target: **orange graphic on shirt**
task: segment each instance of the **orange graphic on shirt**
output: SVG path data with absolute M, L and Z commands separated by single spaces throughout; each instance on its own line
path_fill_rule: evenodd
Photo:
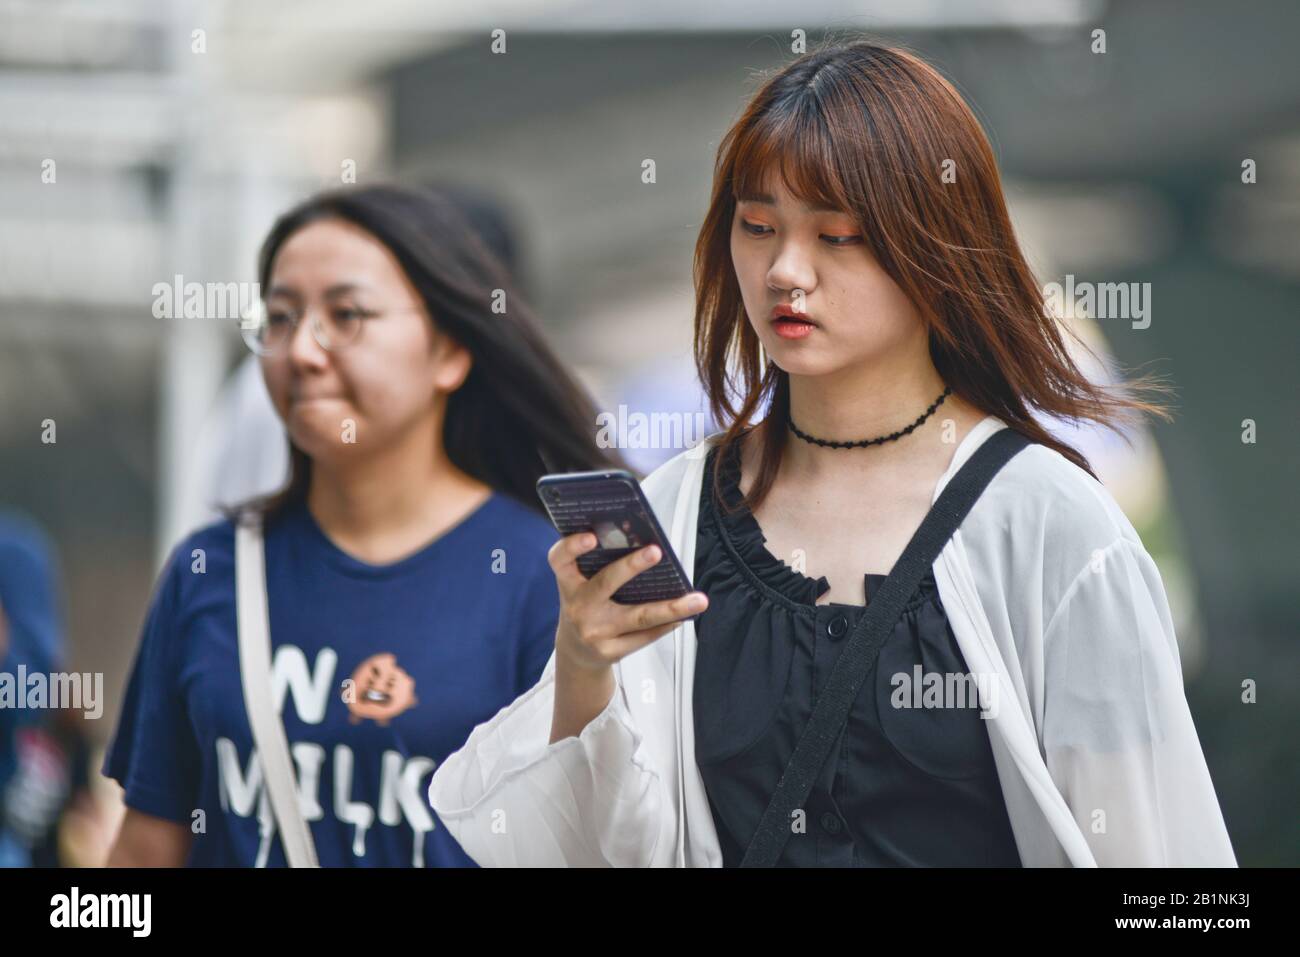
M 357 725 L 364 719 L 373 719 L 381 726 L 387 726 L 390 720 L 417 704 L 414 679 L 398 665 L 393 653 L 380 653 L 372 656 L 361 663 L 352 675 L 353 694 L 347 704 L 351 713 L 349 722 Z

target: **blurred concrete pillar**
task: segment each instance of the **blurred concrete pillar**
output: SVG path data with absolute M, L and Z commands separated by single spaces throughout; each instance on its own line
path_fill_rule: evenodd
M 203 243 L 204 217 L 218 206 L 211 201 L 214 187 L 203 171 L 204 141 L 210 134 L 210 85 L 208 52 L 193 52 L 195 29 L 213 33 L 213 6 L 202 0 L 179 0 L 170 5 L 169 89 L 176 129 L 174 158 L 167 174 L 165 217 L 167 242 L 162 259 L 167 273 L 157 279 L 167 283 L 178 273 L 187 281 L 213 281 L 224 278 L 205 275 L 213 256 Z M 158 518 L 154 560 L 160 565 L 177 539 L 186 532 L 180 489 L 196 436 L 222 378 L 226 361 L 226 339 L 218 321 L 211 319 L 186 319 L 179 317 L 157 321 L 166 323 L 160 370 Z

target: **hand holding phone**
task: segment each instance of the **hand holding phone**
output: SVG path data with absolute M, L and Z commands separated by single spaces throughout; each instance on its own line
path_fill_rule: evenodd
M 675 598 L 632 605 L 613 601 L 613 596 L 621 587 L 661 561 L 664 554 L 656 543 L 637 549 L 606 565 L 589 579 L 579 570 L 579 559 L 597 547 L 597 536 L 592 532 L 580 532 L 561 539 L 549 550 L 548 560 L 556 576 L 561 605 L 556 641 L 557 654 L 584 669 L 599 670 L 611 665 L 670 631 L 681 620 L 697 616 L 707 607 L 707 598 L 702 592 L 691 592 Z
M 587 579 L 623 556 L 651 544 L 658 545 L 666 560 L 645 569 L 613 594 L 612 601 L 627 604 L 639 604 L 680 597 L 690 591 L 690 581 L 662 530 L 648 501 L 634 476 L 624 469 L 545 475 L 537 483 L 538 494 L 556 529 L 565 536 L 588 531 L 596 534 L 597 546 L 578 557 L 578 568 Z
M 668 632 L 680 620 L 698 616 L 708 604 L 704 594 L 691 591 L 690 583 L 635 478 L 624 469 L 545 476 L 537 482 L 538 493 L 557 530 L 565 536 L 551 548 L 548 558 L 557 578 L 562 607 L 556 650 L 584 668 L 603 668 Z

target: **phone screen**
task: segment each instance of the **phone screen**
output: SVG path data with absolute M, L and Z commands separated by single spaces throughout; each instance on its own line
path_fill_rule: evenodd
M 624 604 L 639 604 L 681 597 L 691 590 L 690 583 L 635 478 L 627 471 L 616 470 L 607 472 L 578 473 L 544 476 L 537 484 L 539 495 L 557 530 L 564 536 L 589 531 L 597 536 L 597 547 L 577 558 L 578 569 L 589 579 L 614 560 L 653 543 L 658 545 L 662 553 L 660 561 L 621 586 L 612 596 L 613 601 Z

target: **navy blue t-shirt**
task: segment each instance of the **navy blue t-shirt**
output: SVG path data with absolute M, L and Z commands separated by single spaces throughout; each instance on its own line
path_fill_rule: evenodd
M 376 567 L 348 555 L 325 535 L 304 503 L 293 505 L 266 525 L 265 545 L 274 693 L 294 760 L 300 796 L 322 866 L 475 866 L 436 818 L 426 796 L 436 764 L 461 747 L 472 730 L 537 682 L 553 649 L 559 607 L 556 583 L 545 556 L 559 535 L 541 515 L 499 491 L 471 514 L 421 550 L 395 563 Z M 118 726 L 103 771 L 123 785 L 127 806 L 190 826 L 195 833 L 189 865 L 284 866 L 286 862 L 257 761 L 242 695 L 237 643 L 234 562 L 234 524 L 227 519 L 193 533 L 174 550 L 154 592 Z

